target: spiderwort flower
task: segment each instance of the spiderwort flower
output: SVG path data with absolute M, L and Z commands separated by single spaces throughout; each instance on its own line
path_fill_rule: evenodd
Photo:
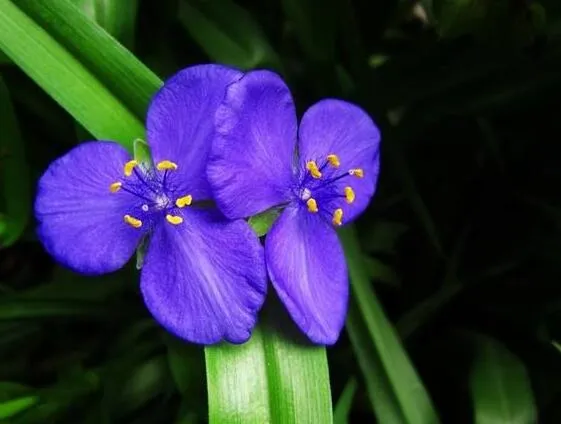
M 277 75 L 268 71 L 252 71 L 228 87 L 225 98 L 215 116 L 217 132 L 209 158 L 207 173 L 218 206 L 228 218 L 247 217 L 274 207 L 285 207 L 265 239 L 265 255 L 269 276 L 281 300 L 296 323 L 312 342 L 323 344 L 334 344 L 344 324 L 348 300 L 348 279 L 345 259 L 335 229 L 355 219 L 367 206 L 375 190 L 379 169 L 379 130 L 366 113 L 356 106 L 340 100 L 328 99 L 320 101 L 307 110 L 298 129 L 294 105 L 288 88 Z
M 152 100 L 147 116 L 147 137 L 155 166 L 149 169 L 131 158 L 117 143 L 97 141 L 82 144 L 51 164 L 40 180 L 35 208 L 39 223 L 38 234 L 46 248 L 57 260 L 76 271 L 86 274 L 100 274 L 114 271 L 122 267 L 133 254 L 142 237 L 149 236 L 149 243 L 141 273 L 141 291 L 147 306 L 157 321 L 175 335 L 196 343 L 210 344 L 224 339 L 237 344 L 248 339 L 266 293 L 266 274 L 262 248 L 257 237 L 243 220 L 228 221 L 214 208 L 206 206 L 212 195 L 204 172 L 214 129 L 212 119 L 228 84 L 242 77 L 240 72 L 216 65 L 201 65 L 185 69 L 168 80 Z

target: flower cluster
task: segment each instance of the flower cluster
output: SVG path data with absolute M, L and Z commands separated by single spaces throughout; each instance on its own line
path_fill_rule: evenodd
M 216 64 L 190 67 L 170 78 L 154 97 L 147 113 L 147 140 L 152 156 L 151 164 L 134 159 L 114 141 L 94 141 L 81 144 L 51 164 L 39 182 L 35 207 L 40 238 L 46 248 L 60 263 L 80 273 L 95 275 L 115 271 L 127 263 L 143 239 L 148 241 L 140 278 L 144 302 L 155 319 L 170 332 L 193 343 L 210 344 L 223 340 L 240 344 L 249 338 L 267 294 L 267 274 L 291 317 L 311 341 L 320 344 L 334 344 L 343 326 L 347 308 L 348 280 L 345 260 L 335 229 L 357 217 L 367 206 L 375 190 L 379 168 L 379 130 L 364 111 L 349 103 L 331 99 L 321 101 L 306 111 L 298 128 L 294 105 L 289 90 L 279 76 L 266 70 L 245 73 Z M 283 210 L 266 237 L 264 247 L 244 219 L 272 208 Z

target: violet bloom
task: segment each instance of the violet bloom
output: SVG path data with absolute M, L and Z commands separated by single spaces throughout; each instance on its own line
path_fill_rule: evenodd
M 265 255 L 269 276 L 281 300 L 296 323 L 312 342 L 323 344 L 335 343 L 344 324 L 348 300 L 348 276 L 343 251 L 334 229 L 353 220 L 366 208 L 374 192 L 379 171 L 379 130 L 366 113 L 356 106 L 343 101 L 330 99 L 320 101 L 307 110 L 298 129 L 294 105 L 288 88 L 276 74 L 268 71 L 253 71 L 228 87 L 225 99 L 216 114 L 217 135 L 210 154 L 207 173 L 218 206 L 228 218 L 248 217 L 274 207 L 285 208 L 268 233 L 265 243 Z
M 203 65 L 186 68 L 167 81 L 153 99 L 147 115 L 147 137 L 155 166 L 150 168 L 132 159 L 126 151 L 116 143 L 98 141 L 81 144 L 51 164 L 39 182 L 35 210 L 39 222 L 38 233 L 47 250 L 61 263 L 80 273 L 99 274 L 111 272 L 120 268 L 130 259 L 141 239 L 147 235 L 149 242 L 141 273 L 141 291 L 148 308 L 159 323 L 176 335 L 195 343 L 210 344 L 224 339 L 234 343 L 245 342 L 249 337 L 266 292 L 266 275 L 263 250 L 256 235 L 243 220 L 228 221 L 214 208 L 207 207 L 212 195 L 205 174 L 205 167 L 214 129 L 212 119 L 228 85 L 242 76 L 241 72 L 215 65 Z

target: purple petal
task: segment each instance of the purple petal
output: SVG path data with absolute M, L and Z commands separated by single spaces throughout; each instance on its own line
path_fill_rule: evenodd
M 336 342 L 344 324 L 348 300 L 348 279 L 346 265 L 342 249 L 335 231 L 319 217 L 310 213 L 303 208 L 288 207 L 273 226 L 266 239 L 265 246 L 265 255 L 270 278 L 281 300 L 296 323 L 311 341 L 320 344 L 332 344 Z
M 208 200 L 211 196 L 205 172 L 206 161 L 210 148 L 214 131 L 213 117 L 224 96 L 227 85 L 240 78 L 242 73 L 234 69 L 218 65 L 200 65 L 184 69 L 169 79 L 153 98 L 147 114 L 147 137 L 155 164 L 166 159 L 179 165 L 177 171 L 173 171 L 175 181 L 181 181 L 182 189 L 191 194 L 197 200 Z
M 351 204 L 347 204 L 342 197 L 337 206 L 343 209 L 343 222 L 348 223 L 357 217 L 367 206 L 374 193 L 378 178 L 379 170 L 379 153 L 380 133 L 377 127 L 366 113 L 358 107 L 350 103 L 333 99 L 327 99 L 319 102 L 308 109 L 302 119 L 299 130 L 299 150 L 302 167 L 306 161 L 313 160 L 323 164 L 328 154 L 336 154 L 340 160 L 340 167 L 336 170 L 338 174 L 342 174 L 350 169 L 359 168 L 364 171 L 364 178 L 346 177 L 337 181 L 333 188 L 343 195 L 345 187 L 350 186 L 355 191 L 355 201 Z
M 248 339 L 256 322 L 256 316 L 264 301 L 266 292 L 266 275 L 263 250 L 256 236 L 244 221 L 227 221 L 215 211 L 190 209 L 182 211 L 184 222 L 174 226 L 165 221 L 157 227 L 151 239 L 141 276 L 141 289 L 147 306 L 157 321 L 174 334 L 194 343 L 211 344 L 223 339 L 233 343 L 242 343 Z
M 39 222 L 38 235 L 48 252 L 60 262 L 78 272 L 95 275 L 114 271 L 122 267 L 133 254 L 142 234 L 141 230 L 133 228 L 125 223 L 123 218 L 136 198 L 125 192 L 111 193 L 108 187 L 122 176 L 124 163 L 131 159 L 129 154 L 115 142 L 99 142 L 83 143 L 52 163 L 39 181 L 35 209 L 36 216 Z
M 268 71 L 256 71 L 247 73 L 242 79 L 228 87 L 226 98 L 218 110 L 216 116 L 217 137 L 214 141 L 207 169 L 207 174 L 218 206 L 228 218 L 238 218 L 250 216 L 286 201 L 290 195 L 290 187 L 293 176 L 292 165 L 296 140 L 297 128 L 295 109 L 289 89 L 278 75 Z

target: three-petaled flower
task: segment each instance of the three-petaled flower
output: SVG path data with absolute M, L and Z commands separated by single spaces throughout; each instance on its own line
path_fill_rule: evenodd
M 62 263 L 81 273 L 96 274 L 111 272 L 121 268 L 131 257 L 143 237 L 148 237 L 149 243 L 141 273 L 141 289 L 146 305 L 156 319 L 171 332 L 192 342 L 208 344 L 223 340 L 239 343 L 248 339 L 267 292 L 263 250 L 256 235 L 243 220 L 230 221 L 208 204 L 212 197 L 205 171 L 206 162 L 214 132 L 213 117 L 227 86 L 241 77 L 241 72 L 217 65 L 202 65 L 185 69 L 167 81 L 153 99 L 147 115 L 147 140 L 151 150 L 154 165 L 149 167 L 132 159 L 126 150 L 112 142 L 90 142 L 82 144 L 52 163 L 40 180 L 35 208 L 39 224 L 38 233 L 47 250 Z
M 330 345 L 337 340 L 345 320 L 348 300 L 348 276 L 343 252 L 334 228 L 353 220 L 365 209 L 374 193 L 379 171 L 379 130 L 366 113 L 356 106 L 340 100 L 328 99 L 320 101 L 306 111 L 298 129 L 294 105 L 288 88 L 276 74 L 268 71 L 252 71 L 228 87 L 225 98 L 216 114 L 217 135 L 210 154 L 207 174 L 218 206 L 226 216 L 233 219 L 251 216 L 273 207 L 284 207 L 283 211 L 272 227 L 265 240 L 265 255 L 269 276 L 281 300 L 296 323 L 313 342 Z

